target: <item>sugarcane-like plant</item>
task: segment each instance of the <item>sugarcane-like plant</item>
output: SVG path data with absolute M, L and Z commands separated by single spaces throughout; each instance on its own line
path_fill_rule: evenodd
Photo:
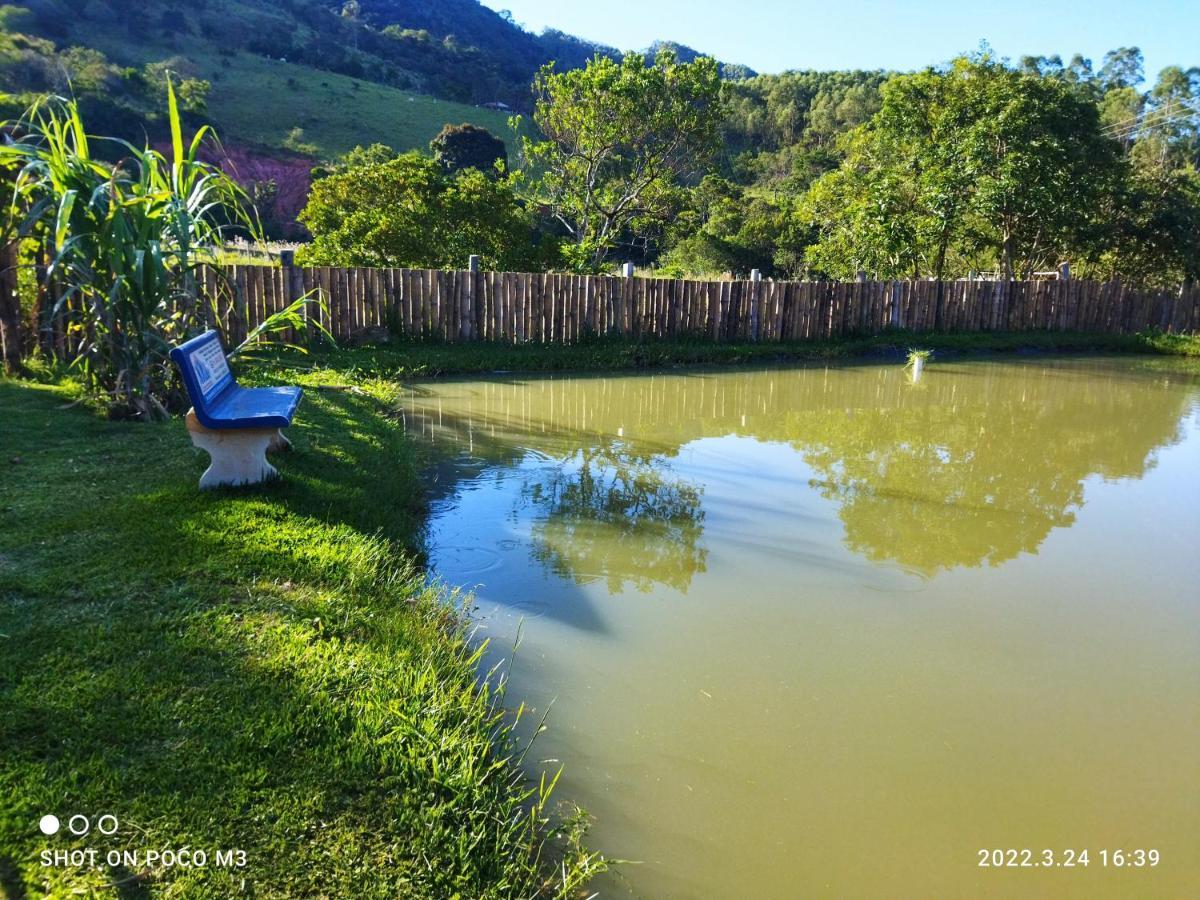
M 85 386 L 117 409 L 148 419 L 167 416 L 175 380 L 168 356 L 170 347 L 205 327 L 205 306 L 217 302 L 200 291 L 196 272 L 211 248 L 220 246 L 232 228 L 258 233 L 258 223 L 243 189 L 218 167 L 198 158 L 205 140 L 216 138 L 206 126 L 185 146 L 175 92 L 167 81 L 171 155 L 116 139 L 88 136 L 75 101 L 49 97 L 31 107 L 20 122 L 0 124 L 8 138 L 0 149 L 0 168 L 12 173 L 13 191 L 6 210 L 11 232 L 38 242 L 48 262 L 47 277 L 55 289 L 49 316 L 64 314 L 80 339 L 72 360 Z M 298 307 L 307 297 L 258 330 L 258 337 L 298 323 Z M 120 161 L 111 165 L 93 154 L 93 142 L 119 146 Z

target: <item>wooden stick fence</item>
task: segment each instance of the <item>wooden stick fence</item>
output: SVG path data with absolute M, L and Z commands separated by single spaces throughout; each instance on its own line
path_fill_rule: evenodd
M 1200 329 L 1200 287 L 1171 292 L 1132 289 L 1122 283 L 1069 280 L 942 282 L 924 281 L 853 282 L 709 281 L 562 274 L 357 268 L 233 266 L 205 272 L 205 287 L 220 299 L 220 326 L 232 341 L 295 298 L 318 289 L 328 305 L 322 323 L 339 341 L 353 341 L 374 332 L 457 341 L 485 340 L 513 343 L 571 343 L 589 335 L 619 334 L 635 337 L 705 337 L 717 340 L 779 341 L 829 338 L 852 334 L 875 334 L 894 327 L 918 331 L 1075 330 L 1126 334 L 1155 327 L 1172 333 Z
M 351 343 L 393 335 L 459 341 L 490 341 L 510 343 L 573 343 L 589 335 L 623 335 L 633 337 L 700 337 L 720 341 L 789 341 L 876 334 L 895 327 L 916 331 L 983 331 L 1072 330 L 1128 334 L 1149 329 L 1183 333 L 1200 329 L 1200 286 L 1175 291 L 1134 289 L 1118 281 L 1102 283 L 1079 280 L 991 281 L 951 281 L 939 283 L 927 281 L 798 282 L 749 280 L 710 281 L 536 273 L 246 265 L 203 268 L 200 281 L 206 293 L 217 298 L 217 313 L 209 322 L 222 330 L 229 345 L 242 341 L 248 331 L 297 298 L 317 291 L 325 299 L 325 310 L 309 309 L 339 342 Z

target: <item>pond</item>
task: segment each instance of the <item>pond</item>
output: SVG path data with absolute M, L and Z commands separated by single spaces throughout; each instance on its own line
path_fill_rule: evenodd
M 1196 896 L 1200 885 L 1200 581 L 1200 379 L 1181 363 L 1144 358 L 1026 358 L 933 362 L 916 382 L 897 364 L 562 378 L 513 377 L 410 386 L 401 407 L 407 429 L 437 449 L 427 544 L 431 566 L 446 583 L 475 591 L 475 615 L 495 661 L 508 657 L 520 630 L 509 693 L 550 716 L 530 755 L 535 768 L 566 766 L 557 793 L 582 805 L 596 819 L 588 842 L 609 856 L 634 861 L 592 885 L 604 896 Z M 1059 864 L 1086 850 L 1088 866 L 980 867 L 981 851 L 1010 847 Z M 1113 851 L 1158 850 L 1158 866 L 1115 868 Z

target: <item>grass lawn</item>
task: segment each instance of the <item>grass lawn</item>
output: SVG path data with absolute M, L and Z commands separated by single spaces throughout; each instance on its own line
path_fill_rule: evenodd
M 228 896 L 242 892 L 265 897 L 527 896 L 580 878 L 591 865 L 560 831 L 543 850 L 538 795 L 528 800 L 493 687 L 481 690 L 471 649 L 442 595 L 413 566 L 412 545 L 423 507 L 412 448 L 384 410 L 392 388 L 366 381 L 355 391 L 309 391 L 290 434 L 297 450 L 279 462 L 286 478 L 263 488 L 202 494 L 195 487 L 205 459 L 192 450 L 179 420 L 159 425 L 109 422 L 83 405 L 65 408 L 74 395 L 69 385 L 0 380 L 0 797 L 0 894 L 15 897 L 100 892 L 104 895 Z M 104 865 L 103 851 L 182 849 L 207 850 L 207 868 Z M 44 814 L 118 817 L 116 837 L 42 837 L 37 822 Z M 98 868 L 41 867 L 41 850 L 98 847 Z M 217 867 L 215 852 L 244 850 L 245 867 Z

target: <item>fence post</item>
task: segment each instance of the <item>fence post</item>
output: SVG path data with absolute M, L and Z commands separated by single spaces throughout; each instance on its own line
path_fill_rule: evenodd
M 294 249 L 281 249 L 280 254 L 284 307 L 289 306 L 304 296 L 303 283 L 303 275 L 300 269 L 295 266 L 294 255 Z M 306 344 L 310 336 L 309 327 L 310 314 L 309 304 L 305 303 L 300 310 L 300 315 L 303 322 L 304 332 L 302 336 Z M 300 337 L 292 334 L 293 339 Z M 321 314 L 318 309 L 318 321 Z
M 759 339 L 759 310 L 761 295 L 761 271 L 756 268 L 750 271 L 750 281 L 752 285 L 750 303 L 750 320 L 751 340 L 756 343 Z
M 13 241 L 5 244 L 0 254 L 0 358 L 0 373 L 15 374 L 23 368 L 22 358 L 24 353 L 18 278 L 20 260 L 17 243 Z
M 632 281 L 634 274 L 634 263 L 625 261 L 620 268 L 620 275 L 622 279 L 617 302 L 618 307 L 614 316 L 618 335 L 625 335 L 625 319 L 627 304 L 632 300 Z
M 470 254 L 468 258 L 465 290 L 466 296 L 466 309 L 463 315 L 463 337 L 468 340 L 479 339 L 481 335 L 479 327 L 480 320 L 477 306 L 479 294 L 478 288 L 481 260 L 479 254 Z
M 281 267 L 283 272 L 284 302 L 285 307 L 295 301 L 301 295 L 295 290 L 294 250 L 288 249 L 280 250 Z
M 1070 264 L 1067 262 L 1063 262 L 1059 268 L 1059 279 L 1065 281 L 1070 281 Z

